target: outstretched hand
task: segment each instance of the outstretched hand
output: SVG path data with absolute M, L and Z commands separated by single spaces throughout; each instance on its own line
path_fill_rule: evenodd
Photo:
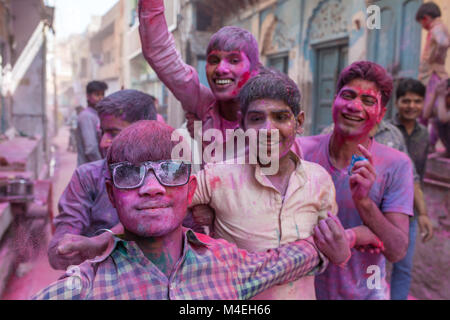
M 320 221 L 314 229 L 313 238 L 319 250 L 333 263 L 339 265 L 343 265 L 350 259 L 351 255 L 350 247 L 344 228 L 337 217 L 328 212 L 328 218 Z

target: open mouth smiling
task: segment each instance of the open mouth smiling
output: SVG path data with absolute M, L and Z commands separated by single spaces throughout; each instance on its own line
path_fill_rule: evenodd
M 229 85 L 235 82 L 231 79 L 215 79 L 214 82 L 217 86 L 224 86 Z
M 356 116 L 351 116 L 347 114 L 342 114 L 342 116 L 344 119 L 356 122 L 360 122 L 364 121 L 364 119 Z

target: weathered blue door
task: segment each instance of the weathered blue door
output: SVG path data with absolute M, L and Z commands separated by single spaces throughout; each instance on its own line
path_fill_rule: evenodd
M 421 25 L 415 21 L 416 12 L 422 3 L 422 0 L 380 0 L 372 2 L 381 8 L 381 29 L 369 30 L 368 53 L 369 60 L 376 62 L 385 67 L 392 74 L 396 85 L 400 78 L 410 77 L 417 78 L 420 59 L 421 41 Z M 395 112 L 392 107 L 395 96 L 393 96 L 388 108 L 387 117 L 392 117 Z
M 314 134 L 320 134 L 322 130 L 332 123 L 332 114 L 331 109 L 334 98 L 336 85 L 340 71 L 348 65 L 348 48 L 347 44 L 342 44 L 316 50 L 317 58 L 317 69 L 315 85 L 315 96 L 316 106 L 314 109 Z

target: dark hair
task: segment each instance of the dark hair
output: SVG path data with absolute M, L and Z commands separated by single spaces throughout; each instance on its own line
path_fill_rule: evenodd
M 389 101 L 393 90 L 393 82 L 392 78 L 382 66 L 373 62 L 367 61 L 358 61 L 345 68 L 340 74 L 337 84 L 336 93 L 339 93 L 340 91 L 345 85 L 353 80 L 358 79 L 374 82 L 377 86 L 381 93 L 382 97 L 381 102 L 383 107 L 385 107 Z
M 290 107 L 294 115 L 297 116 L 300 112 L 301 108 L 300 106 L 301 94 L 295 82 L 286 75 L 274 69 L 261 68 L 260 73 L 251 79 L 244 85 L 239 94 L 242 116 L 245 116 L 247 112 L 249 104 L 253 101 L 266 98 L 267 99 L 280 100 Z
M 97 103 L 96 108 L 99 116 L 106 115 L 112 115 L 131 123 L 141 120 L 156 120 L 156 111 L 153 100 L 151 96 L 136 90 L 128 89 L 124 90 L 118 91 L 106 97 Z
M 86 92 L 87 94 L 91 94 L 95 92 L 105 92 L 108 88 L 107 84 L 105 82 L 99 81 L 92 81 L 88 83 L 86 87 Z
M 207 56 L 211 52 L 215 50 L 226 51 L 240 51 L 245 53 L 250 62 L 251 66 L 250 65 L 251 70 L 258 68 L 261 64 L 259 60 L 259 55 L 258 44 L 256 40 L 252 34 L 248 31 L 244 29 L 238 27 L 232 26 L 227 26 L 222 28 L 214 34 L 212 36 L 210 40 L 209 44 L 207 48 Z
M 397 100 L 403 96 L 404 96 L 409 92 L 414 93 L 424 98 L 426 93 L 426 87 L 418 80 L 411 78 L 406 78 L 404 79 L 400 79 L 396 91 L 396 98 Z
M 429 2 L 422 4 L 419 8 L 416 14 L 416 21 L 420 21 L 422 19 L 427 15 L 434 19 L 440 17 L 441 17 L 441 11 L 438 5 L 433 2 Z
M 134 164 L 139 164 L 146 161 L 152 161 L 167 160 L 171 159 L 172 150 L 178 142 L 172 142 L 171 136 L 174 129 L 168 125 L 154 120 L 142 120 L 132 124 L 121 131 L 114 139 L 111 146 L 108 151 L 106 159 L 108 164 L 126 161 L 130 162 Z

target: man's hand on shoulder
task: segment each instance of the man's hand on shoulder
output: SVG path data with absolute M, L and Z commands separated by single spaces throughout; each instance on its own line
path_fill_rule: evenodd
M 105 252 L 112 238 L 112 234 L 106 232 L 91 238 L 79 235 L 69 234 L 65 234 L 57 246 L 56 250 L 60 258 L 67 263 L 66 267 L 70 265 L 78 265 L 86 260 L 95 258 Z

